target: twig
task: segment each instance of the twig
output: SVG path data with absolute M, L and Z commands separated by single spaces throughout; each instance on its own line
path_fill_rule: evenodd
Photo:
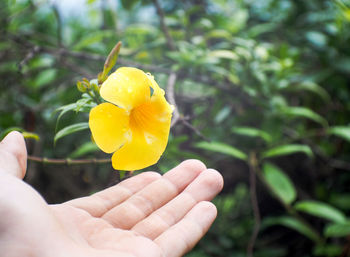
M 329 163 L 328 163 L 332 168 L 345 170 L 350 171 L 350 163 L 340 160 L 334 159 L 329 159 Z
M 255 225 L 254 230 L 247 248 L 247 257 L 253 256 L 254 246 L 259 230 L 261 221 L 256 195 L 256 189 L 252 189 L 253 185 L 255 188 L 256 179 L 255 175 L 257 175 L 260 180 L 272 195 L 274 195 L 274 191 L 271 187 L 266 181 L 259 170 L 259 166 L 257 158 L 255 153 L 250 155 L 249 163 L 250 173 L 250 187 L 251 197 L 253 208 L 255 221 Z M 275 197 L 286 210 L 287 212 L 301 223 L 316 235 L 317 243 L 322 244 L 323 240 L 318 231 L 314 229 L 312 225 L 301 216 L 291 205 L 284 202 L 279 197 Z M 254 179 L 253 176 L 251 171 L 254 171 Z
M 255 152 L 254 152 L 250 154 L 249 167 L 249 171 L 250 191 L 250 195 L 254 216 L 254 221 L 255 221 L 252 235 L 251 235 L 247 248 L 247 255 L 248 257 L 252 257 L 253 255 L 255 243 L 260 229 L 261 221 L 260 212 L 258 204 L 256 189 L 256 173 L 258 172 L 257 167 L 257 161 Z
M 27 54 L 23 60 L 18 63 L 18 68 L 21 73 L 23 66 L 27 64 L 31 59 L 35 57 L 35 55 L 39 52 L 40 48 L 39 46 L 34 46 Z
M 161 28 L 166 38 L 167 43 L 168 47 L 172 50 L 176 50 L 175 44 L 174 44 L 173 40 L 170 35 L 167 27 L 165 23 L 165 16 L 163 11 L 158 1 L 159 0 L 153 0 L 153 2 L 155 6 L 160 19 Z
M 90 53 L 71 51 L 63 47 L 59 48 L 56 48 L 44 46 L 37 46 L 40 49 L 37 51 L 48 53 L 54 55 L 58 57 L 67 56 L 80 59 L 93 61 L 104 62 L 106 57 L 102 55 Z M 227 82 L 217 84 L 203 74 L 196 75 L 192 74 L 188 74 L 183 71 L 179 71 L 181 72 L 177 72 L 177 76 L 183 78 L 183 77 L 190 78 L 195 81 L 210 85 L 214 83 L 216 88 L 225 92 L 237 94 L 239 87 L 231 83 L 225 83 Z M 173 72 L 170 68 L 160 67 L 157 65 L 143 64 L 124 59 L 120 57 L 118 59 L 118 64 L 125 66 L 130 66 L 142 69 L 142 70 L 161 73 L 170 74 Z M 21 38 L 16 35 L 10 34 L 7 36 L 13 41 L 18 44 L 23 45 L 28 48 L 32 48 L 36 46 L 25 39 L 25 41 Z
M 57 48 L 45 46 L 38 46 L 32 43 L 28 39 L 24 40 L 19 36 L 12 34 L 8 34 L 8 38 L 17 44 L 23 45 L 27 48 L 32 48 L 36 47 L 38 52 L 42 52 L 47 53 L 54 55 L 58 57 L 66 56 L 86 60 L 104 62 L 106 57 L 102 55 L 90 53 L 71 51 L 63 47 Z M 170 74 L 171 70 L 166 68 L 160 67 L 156 65 L 142 64 L 121 58 L 119 56 L 118 60 L 118 64 L 125 66 L 130 66 L 139 68 L 146 71 L 158 72 L 163 73 Z
M 72 63 L 65 59 L 62 59 L 58 61 L 69 70 L 73 71 L 89 79 L 93 78 L 94 76 L 94 75 L 88 72 L 88 71 L 81 67 L 73 63 Z
M 177 105 L 176 106 L 175 95 L 175 86 L 177 77 L 176 73 L 172 72 L 169 77 L 168 80 L 166 89 L 166 93 L 168 100 L 171 105 L 173 105 L 174 109 L 173 113 L 173 117 L 171 121 L 171 127 L 173 127 L 178 121 L 180 117 L 180 116 Z
M 91 53 L 87 53 L 81 52 L 71 51 L 65 48 L 61 48 L 57 49 L 49 47 L 41 47 L 40 49 L 44 52 L 45 52 L 58 56 L 66 56 L 87 60 L 105 62 L 106 56 Z M 150 71 L 154 71 L 164 73 L 171 73 L 171 70 L 154 65 L 136 63 L 119 57 L 118 60 L 118 64 L 126 66 L 131 66 L 139 68 L 143 70 Z
M 204 140 L 210 142 L 211 140 L 202 134 L 200 130 L 199 129 L 195 127 L 184 118 L 182 117 L 179 118 L 179 119 L 184 125 L 190 129 L 196 133 L 194 134 L 196 134 Z
M 37 162 L 45 164 L 53 164 L 72 165 L 92 164 L 110 163 L 111 161 L 111 159 L 95 159 L 97 158 L 89 159 L 79 159 L 73 160 L 68 158 L 66 159 L 57 159 L 41 157 L 33 156 L 28 156 L 28 160 L 30 161 Z
M 173 105 L 174 107 L 173 117 L 171 123 L 171 128 L 175 125 L 180 121 L 187 127 L 191 129 L 193 131 L 199 136 L 206 141 L 210 141 L 210 139 L 209 139 L 202 134 L 198 129 L 191 124 L 179 113 L 175 99 L 175 87 L 177 76 L 175 72 L 171 72 L 171 73 L 168 79 L 166 90 L 169 103 Z

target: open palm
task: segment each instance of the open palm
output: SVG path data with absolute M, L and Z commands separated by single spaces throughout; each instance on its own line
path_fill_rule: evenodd
M 222 188 L 222 178 L 216 170 L 206 169 L 201 162 L 193 160 L 184 162 L 162 176 L 154 172 L 146 172 L 131 178 L 91 196 L 77 199 L 59 205 L 48 205 L 36 191 L 22 181 L 8 174 L 13 173 L 18 177 L 23 177 L 25 170 L 25 152 L 23 140 L 20 136 L 14 134 L 7 137 L 0 147 L 1 156 L 7 156 L 6 161 L 0 159 L 1 169 L 6 172 L 0 172 L 0 207 L 7 211 L 1 211 L 4 217 L 0 223 L 0 228 L 6 226 L 11 231 L 11 237 L 0 232 L 0 238 L 5 238 L 6 245 L 0 243 L 0 250 L 4 249 L 10 252 L 16 250 L 16 254 L 8 256 L 24 256 L 30 250 L 40 256 L 131 256 L 180 256 L 192 248 L 208 229 L 216 215 L 216 209 L 214 205 L 207 201 L 212 199 Z M 17 140 L 17 144 L 7 144 Z

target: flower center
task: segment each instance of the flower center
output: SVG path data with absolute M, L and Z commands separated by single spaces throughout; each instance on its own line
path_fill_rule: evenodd
M 149 123 L 149 114 L 147 110 L 147 108 L 143 108 L 146 106 L 141 105 L 131 110 L 130 114 L 129 125 L 132 131 L 135 132 L 143 133 L 143 132 L 147 131 L 147 126 Z

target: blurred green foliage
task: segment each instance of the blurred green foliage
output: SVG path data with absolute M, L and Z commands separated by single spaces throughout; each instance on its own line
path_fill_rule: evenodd
M 0 2 L 0 132 L 3 137 L 12 127 L 32 134 L 27 142 L 29 154 L 57 158 L 106 158 L 91 141 L 88 130 L 83 130 L 89 116 L 80 109 L 91 103 L 87 95 L 84 102 L 74 103 L 82 96 L 75 83 L 83 78 L 94 79 L 102 71 L 105 58 L 118 41 L 124 42 L 116 66 L 135 66 L 153 74 L 160 85 L 166 89 L 170 72 L 177 75 L 174 94 L 180 116 L 172 129 L 168 147 L 161 160 L 153 169 L 164 172 L 186 158 L 197 158 L 221 171 L 225 179 L 224 193 L 216 199 L 219 216 L 209 233 L 188 256 L 246 256 L 248 247 L 252 242 L 252 230 L 259 228 L 259 233 L 254 248 L 254 256 L 349 256 L 350 212 L 350 89 L 350 0 L 211 0 L 159 1 L 165 17 L 158 14 L 153 1 L 110 1 L 88 0 L 75 7 L 75 12 L 56 1 L 34 0 L 5 0 Z M 115 181 L 115 174 L 109 165 L 62 167 L 29 163 L 27 181 L 40 190 L 49 202 L 55 202 L 94 192 Z M 261 218 L 261 227 L 256 227 L 259 220 L 250 203 L 255 194 L 250 185 L 256 174 L 258 179 L 256 188 L 257 204 Z M 65 111 L 57 123 L 57 109 Z M 40 137 L 40 141 L 32 141 L 35 135 Z M 58 141 L 54 147 L 55 134 Z

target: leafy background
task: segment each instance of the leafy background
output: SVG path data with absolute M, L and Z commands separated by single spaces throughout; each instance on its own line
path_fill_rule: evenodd
M 69 111 L 66 105 L 74 103 L 82 97 L 75 83 L 84 77 L 90 80 L 97 77 L 109 52 L 119 40 L 124 43 L 116 66 L 135 66 L 153 74 L 160 85 L 174 96 L 178 112 L 172 128 L 168 147 L 159 163 L 149 169 L 164 172 L 186 158 L 198 158 L 221 172 L 225 180 L 225 189 L 215 200 L 220 214 L 208 234 L 187 256 L 197 256 L 349 256 L 350 248 L 350 152 L 350 4 L 349 0 L 196 0 L 173 1 L 167 0 L 74 1 L 5 0 L 0 2 L 0 132 L 2 137 L 11 129 L 25 130 L 29 155 L 60 159 L 108 158 L 91 143 L 89 130 L 82 130 L 53 142 L 57 132 L 72 124 L 87 122 L 89 109 L 80 103 Z M 120 179 L 119 173 L 112 170 L 111 164 L 69 165 L 56 165 L 29 161 L 26 180 L 42 193 L 50 204 L 92 193 L 115 183 Z

